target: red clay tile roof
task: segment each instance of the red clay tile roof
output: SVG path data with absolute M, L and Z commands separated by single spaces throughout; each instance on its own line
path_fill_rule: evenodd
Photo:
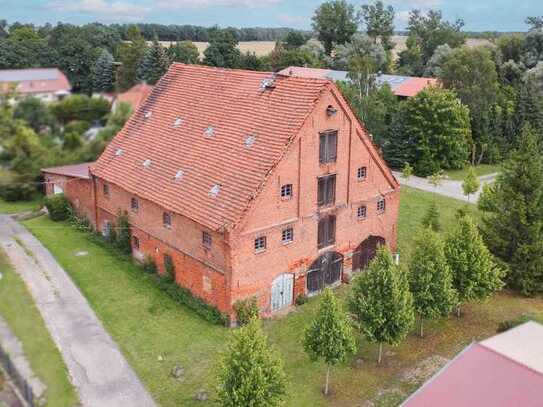
M 10 83 L 18 83 L 17 90 L 21 94 L 44 93 L 69 92 L 71 88 L 70 84 L 63 72 L 56 68 L 34 68 L 30 69 L 0 70 L 0 88 L 6 87 Z
M 155 202 L 167 209 L 188 217 L 214 230 L 231 227 L 241 219 L 245 210 L 261 189 L 268 175 L 281 158 L 290 142 L 296 135 L 322 93 L 333 85 L 327 80 L 277 76 L 274 89 L 262 90 L 262 81 L 271 77 L 271 73 L 214 68 L 194 65 L 173 64 L 147 99 L 108 146 L 91 170 L 93 174 L 145 199 Z M 176 180 L 177 173 L 183 174 Z
M 77 178 L 86 179 L 90 179 L 89 171 L 89 167 L 95 163 L 91 162 L 92 163 L 86 163 L 70 165 L 56 167 L 46 168 L 40 170 L 45 173 L 60 175 Z
M 397 87 L 392 90 L 396 96 L 409 97 L 415 96 L 424 89 L 428 86 L 438 86 L 438 81 L 433 78 L 415 77 L 411 77 L 403 83 Z
M 478 343 L 474 343 L 467 348 L 401 405 L 405 407 L 464 407 L 481 406 L 504 407 L 518 406 L 527 407 L 541 407 L 543 403 L 543 374 L 510 359 Z
M 118 95 L 115 102 L 124 102 L 128 103 L 132 106 L 132 110 L 135 112 L 139 107 L 151 93 L 153 89 L 153 86 L 146 84 L 142 83 L 134 86 L 125 92 Z

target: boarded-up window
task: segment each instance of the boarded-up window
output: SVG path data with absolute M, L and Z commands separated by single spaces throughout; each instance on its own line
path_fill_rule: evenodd
M 335 200 L 336 175 L 330 175 L 328 176 L 318 178 L 318 206 L 322 206 L 334 204 Z
M 338 131 L 327 131 L 329 132 L 320 133 L 319 140 L 319 162 L 324 163 L 335 162 L 337 157 L 337 139 Z
M 335 241 L 336 217 L 334 215 L 330 215 L 319 220 L 318 227 L 318 248 L 321 249 L 321 248 L 333 245 Z

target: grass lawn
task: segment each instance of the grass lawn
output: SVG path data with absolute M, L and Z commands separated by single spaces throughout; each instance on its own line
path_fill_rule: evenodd
M 34 372 L 47 386 L 48 406 L 54 407 L 73 406 L 78 402 L 78 398 L 69 380 L 66 368 L 59 352 L 52 340 L 46 328 L 39 312 L 35 306 L 32 298 L 25 285 L 9 264 L 6 255 L 0 249 L 0 269 L 2 273 L 2 279 L 0 279 L 0 314 L 4 319 L 21 342 Z
M 215 368 L 220 352 L 224 350 L 230 333 L 227 329 L 209 324 L 187 309 L 167 297 L 154 286 L 150 278 L 128 260 L 117 257 L 106 248 L 89 240 L 86 235 L 64 224 L 54 223 L 45 217 L 25 221 L 26 226 L 46 245 L 71 275 L 144 383 L 158 402 L 164 406 L 205 405 L 192 401 L 196 390 L 205 389 L 213 393 L 215 382 Z M 426 324 L 426 338 L 420 339 L 413 332 L 399 348 L 385 348 L 385 359 L 382 366 L 376 367 L 377 346 L 359 338 L 359 354 L 352 356 L 345 365 L 335 368 L 331 376 L 333 395 L 326 400 L 320 392 L 325 370 L 323 365 L 311 363 L 300 345 L 304 328 L 313 316 L 320 299 L 316 297 L 286 316 L 264 322 L 264 328 L 270 340 L 282 355 L 289 378 L 288 406 L 345 406 L 362 405 L 365 400 L 373 400 L 376 405 L 394 406 L 418 386 L 423 378 L 405 381 L 404 374 L 436 355 L 450 358 L 475 338 L 485 338 L 495 333 L 498 324 L 505 320 L 516 318 L 524 313 L 540 313 L 543 308 L 543 298 L 529 299 L 503 292 L 483 305 L 468 305 L 464 307 L 465 315 L 461 320 L 454 317 Z M 445 228 L 454 223 L 456 209 L 466 205 L 462 202 L 403 187 L 399 230 L 399 240 L 403 263 L 407 259 L 414 232 L 430 203 L 435 198 L 442 216 L 442 223 Z M 170 376 L 171 368 L 179 362 L 185 368 L 185 377 L 179 381 Z M 335 292 L 343 300 L 349 295 L 350 286 L 343 286 Z M 87 257 L 76 257 L 75 253 L 82 250 L 90 252 Z M 363 368 L 356 368 L 355 360 L 363 358 Z
M 5 201 L 0 198 L 0 214 L 11 214 L 35 210 L 40 208 L 43 199 L 43 195 L 37 195 L 30 201 L 23 201 L 9 202 Z
M 475 171 L 477 176 L 482 176 L 498 172 L 500 171 L 501 167 L 499 164 L 481 164 L 475 167 Z M 445 175 L 450 179 L 463 181 L 466 176 L 469 168 L 468 166 L 463 169 L 459 170 L 451 170 L 445 171 Z

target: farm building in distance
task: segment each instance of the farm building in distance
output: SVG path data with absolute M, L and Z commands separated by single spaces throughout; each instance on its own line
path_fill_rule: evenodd
M 379 86 L 387 83 L 395 95 L 400 98 L 406 98 L 414 96 L 427 87 L 437 85 L 438 81 L 434 78 L 416 77 L 383 74 L 379 74 L 376 79 L 376 84 Z M 279 74 L 300 77 L 310 78 L 329 79 L 335 81 L 349 81 L 348 71 L 342 71 L 326 69 L 310 68 L 291 66 L 280 71 Z
M 12 85 L 16 85 L 16 90 L 19 97 L 32 96 L 40 99 L 45 102 L 51 102 L 59 100 L 71 93 L 71 86 L 66 76 L 58 68 L 34 68 L 32 69 L 18 69 L 0 70 L 0 90 L 5 91 Z
M 147 98 L 151 93 L 153 89 L 153 86 L 143 83 L 139 83 L 134 86 L 126 91 L 118 95 L 115 99 L 113 103 L 113 110 L 115 110 L 117 104 L 121 102 L 128 103 L 132 108 L 133 112 L 137 111 L 139 107 Z
M 49 194 L 63 191 L 80 213 L 87 216 L 96 229 L 107 236 L 115 225 L 119 213 L 128 213 L 131 231 L 133 256 L 141 260 L 150 256 L 156 263 L 160 273 L 173 269 L 176 282 L 229 315 L 233 315 L 233 304 L 239 300 L 255 296 L 264 317 L 289 308 L 298 296 L 316 294 L 327 286 L 334 286 L 366 266 L 379 244 L 386 244 L 395 251 L 399 202 L 399 185 L 333 81 L 252 71 L 222 69 L 195 65 L 173 64 L 165 75 L 96 162 L 71 173 L 73 168 L 44 169 L 45 178 L 53 185 L 48 190 Z M 81 182 L 88 183 L 89 188 L 67 186 Z

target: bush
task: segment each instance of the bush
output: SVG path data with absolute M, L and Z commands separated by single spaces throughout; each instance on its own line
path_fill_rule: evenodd
M 36 189 L 33 183 L 28 183 L 26 179 L 16 175 L 8 171 L 0 171 L 0 198 L 10 202 L 19 201 L 27 201 L 31 200 L 36 192 Z
M 89 219 L 85 216 L 81 217 L 76 214 L 76 213 L 72 211 L 70 218 L 70 222 L 72 226 L 78 230 L 85 231 L 91 231 L 92 229 L 91 223 Z
M 543 324 L 543 317 L 528 313 L 526 313 L 514 319 L 504 321 L 500 322 L 497 328 L 497 333 L 501 333 L 520 325 L 526 322 L 531 321 L 535 321 Z
M 164 266 L 166 274 L 166 277 L 175 280 L 175 267 L 172 258 L 169 256 L 164 256 Z
M 80 135 L 84 133 L 88 130 L 90 129 L 91 125 L 88 121 L 80 120 L 74 120 L 64 126 L 64 134 L 71 133 L 76 133 Z
M 70 204 L 66 197 L 62 194 L 57 194 L 45 198 L 45 205 L 49 213 L 51 220 L 56 221 L 61 221 L 69 219 L 72 213 L 72 209 Z
M 128 216 L 125 211 L 124 213 L 119 212 L 116 230 L 117 229 L 115 241 L 115 247 L 122 253 L 127 255 L 131 254 L 132 250 L 130 241 L 131 237 Z
M 296 305 L 299 306 L 303 305 L 308 302 L 309 299 L 308 298 L 306 295 L 301 294 L 296 297 L 295 302 Z
M 151 274 L 155 274 L 157 272 L 157 268 L 156 264 L 154 260 L 151 256 L 146 256 L 143 263 L 143 267 L 144 271 Z
M 246 325 L 250 320 L 254 318 L 258 318 L 259 314 L 259 309 L 257 301 L 257 298 L 253 296 L 246 299 L 236 301 L 233 307 L 236 314 L 238 324 L 241 326 Z

